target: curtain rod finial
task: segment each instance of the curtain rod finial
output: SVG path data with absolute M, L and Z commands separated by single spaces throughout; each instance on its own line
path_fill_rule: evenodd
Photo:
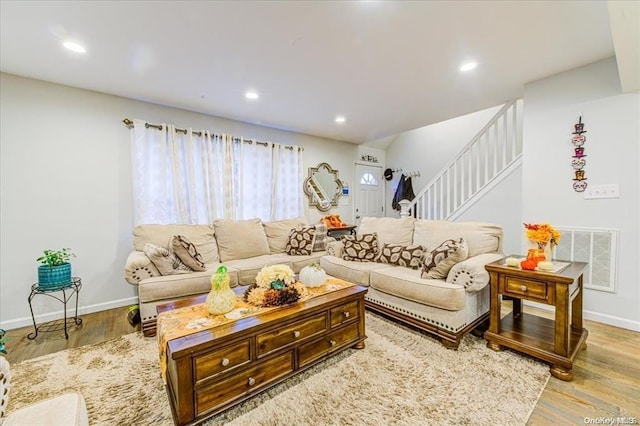
M 126 126 L 132 126 L 134 124 L 133 121 L 127 118 L 123 119 L 122 121 L 125 125 Z

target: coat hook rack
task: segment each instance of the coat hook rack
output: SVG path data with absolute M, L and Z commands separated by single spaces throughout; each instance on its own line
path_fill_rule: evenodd
M 420 177 L 421 175 L 422 174 L 418 171 L 413 171 L 415 172 L 410 172 L 406 174 L 405 175 L 405 179 L 415 177 Z

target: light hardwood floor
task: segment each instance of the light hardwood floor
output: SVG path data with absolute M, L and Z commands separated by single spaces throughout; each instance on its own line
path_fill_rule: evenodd
M 586 425 L 585 418 L 589 419 L 632 416 L 640 423 L 640 333 L 593 322 L 586 321 L 585 326 L 589 331 L 588 348 L 579 355 L 574 367 L 574 381 L 564 382 L 551 377 L 529 420 L 528 425 Z M 69 348 L 100 342 L 133 332 L 140 331 L 139 327 L 131 327 L 126 318 L 128 308 L 124 307 L 82 316 L 84 322 L 79 328 L 70 328 L 69 339 L 65 340 L 62 332 L 40 334 L 35 340 L 28 340 L 26 335 L 32 331 L 32 327 L 10 330 L 7 360 L 13 363 Z M 524 311 L 550 317 L 551 312 L 525 306 Z M 509 302 L 504 302 L 505 309 L 509 309 Z

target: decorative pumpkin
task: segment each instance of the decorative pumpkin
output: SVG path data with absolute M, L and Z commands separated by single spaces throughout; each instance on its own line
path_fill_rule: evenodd
M 521 268 L 524 270 L 535 270 L 537 264 L 535 261 L 531 260 L 523 260 L 520 264 Z
M 300 271 L 299 278 L 304 285 L 308 287 L 317 287 L 323 284 L 326 279 L 326 272 L 322 269 L 318 263 L 314 263 L 310 265 L 305 267 Z

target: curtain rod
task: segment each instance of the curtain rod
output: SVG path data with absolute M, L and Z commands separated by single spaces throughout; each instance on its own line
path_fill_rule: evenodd
M 235 137 L 232 139 L 237 142 L 243 141 L 243 142 L 251 144 L 255 142 L 257 145 L 270 146 L 268 145 L 276 146 L 270 142 L 266 142 L 250 139 L 243 139 Z M 154 128 L 159 130 L 163 130 L 163 125 L 159 124 L 152 124 L 145 121 L 145 128 Z M 133 121 L 127 118 L 121 120 L 125 126 L 130 128 L 134 127 Z M 184 129 L 176 128 L 175 131 L 179 133 L 187 134 L 188 130 Z M 200 131 L 192 131 L 192 133 L 196 135 L 201 137 L 204 133 Z M 293 150 L 296 146 L 284 146 L 285 149 Z M 213 136 L 218 137 L 222 136 L 211 132 L 209 133 Z M 298 146 L 298 150 L 304 151 L 304 148 Z

